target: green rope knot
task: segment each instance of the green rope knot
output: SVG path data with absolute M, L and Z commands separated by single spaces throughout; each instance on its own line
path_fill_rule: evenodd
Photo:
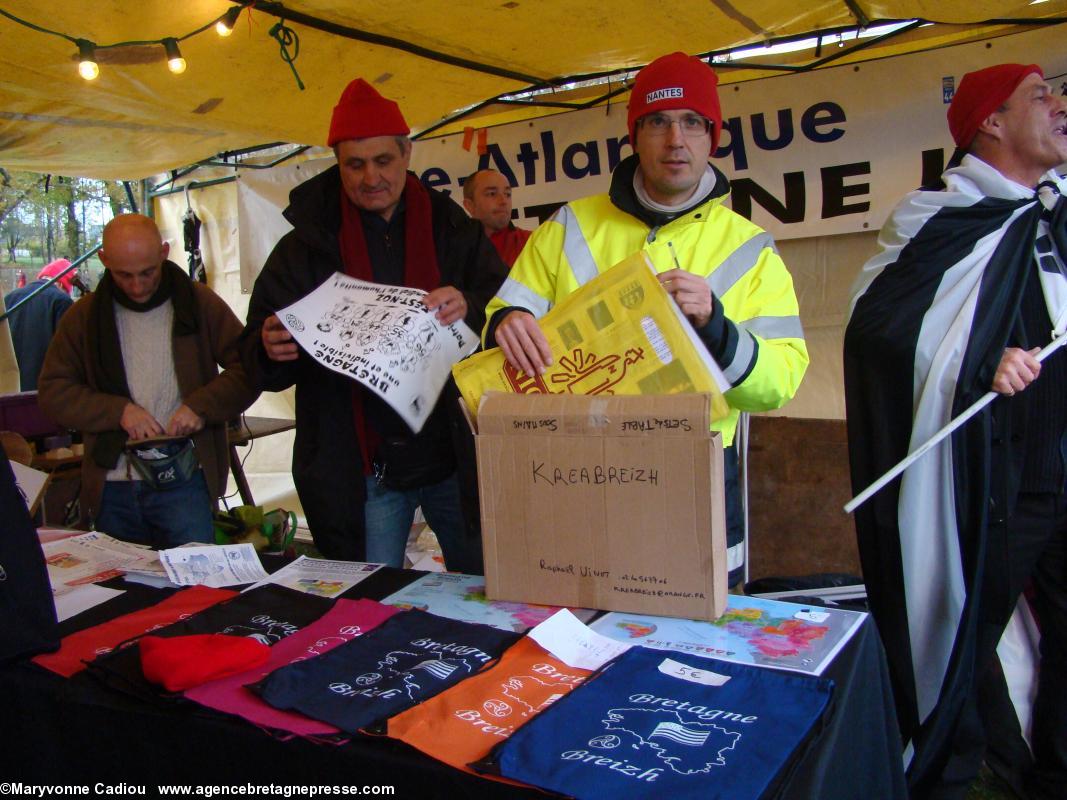
M 269 30 L 269 35 L 278 41 L 280 48 L 280 57 L 291 69 L 299 89 L 303 91 L 305 87 L 293 63 L 299 55 L 299 38 L 295 31 L 280 21 Z M 290 46 L 294 49 L 290 55 L 289 50 Z

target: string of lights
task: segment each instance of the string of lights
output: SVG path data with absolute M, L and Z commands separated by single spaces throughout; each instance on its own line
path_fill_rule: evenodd
M 508 68 L 483 63 L 449 53 L 438 51 L 394 37 L 334 22 L 292 9 L 274 0 L 231 0 L 235 3 L 223 14 L 185 35 L 151 40 L 102 44 L 49 29 L 23 19 L 0 7 L 0 16 L 38 32 L 67 40 L 78 48 L 79 75 L 90 82 L 100 75 L 100 66 L 95 54 L 102 50 L 134 46 L 158 46 L 164 49 L 169 69 L 177 74 L 185 70 L 185 62 L 178 47 L 179 43 L 214 26 L 220 36 L 230 35 L 242 11 L 257 12 L 279 19 L 267 34 L 279 44 L 279 57 L 290 69 L 300 90 L 305 88 L 294 64 L 300 49 L 299 36 L 290 23 L 325 33 L 400 51 L 440 63 L 533 85 L 543 85 L 552 79 L 527 74 Z
M 228 37 L 232 32 L 242 12 L 255 4 L 251 2 L 232 6 L 222 14 L 203 25 L 181 36 L 172 36 L 151 40 L 135 40 L 101 44 L 85 38 L 77 37 L 36 24 L 0 8 L 0 15 L 20 25 L 38 32 L 67 40 L 76 46 L 78 51 L 78 74 L 87 81 L 95 80 L 100 74 L 100 67 L 96 55 L 101 51 L 129 47 L 159 46 L 163 48 L 168 68 L 173 74 L 181 74 L 187 69 L 187 63 L 181 52 L 179 43 L 213 28 L 220 37 Z M 295 32 L 280 22 L 271 29 L 270 35 L 281 43 L 283 61 L 289 65 L 297 79 L 298 85 L 303 89 L 293 63 L 299 50 L 299 40 Z

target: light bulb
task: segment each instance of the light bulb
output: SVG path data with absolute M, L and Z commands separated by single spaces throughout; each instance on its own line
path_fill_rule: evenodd
M 172 38 L 167 38 L 162 41 L 168 61 L 168 67 L 171 72 L 175 74 L 182 74 L 186 69 L 187 65 L 185 60 L 182 56 L 176 39 Z
M 79 64 L 78 69 L 80 76 L 87 81 L 95 80 L 99 75 L 99 67 L 95 61 L 81 61 Z
M 220 37 L 229 37 L 243 8 L 242 6 L 232 6 L 216 24 L 216 31 Z
M 78 40 L 79 54 L 79 63 L 78 70 L 81 77 L 88 81 L 96 79 L 99 74 L 99 69 L 95 55 L 95 44 L 86 40 Z

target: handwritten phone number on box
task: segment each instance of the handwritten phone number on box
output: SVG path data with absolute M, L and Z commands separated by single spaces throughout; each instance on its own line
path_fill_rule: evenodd
M 662 577 L 651 575 L 644 575 L 624 574 L 619 576 L 619 580 L 643 583 L 662 584 L 664 585 L 668 584 L 668 580 Z

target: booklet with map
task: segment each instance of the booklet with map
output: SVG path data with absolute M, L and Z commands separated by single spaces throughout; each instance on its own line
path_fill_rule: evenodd
M 756 666 L 766 666 L 819 675 L 854 634 L 867 615 L 861 612 L 816 606 L 808 606 L 756 597 L 729 595 L 726 612 L 716 621 L 708 622 L 613 612 L 606 614 L 590 626 L 593 630 L 617 640 L 650 648 L 687 653 Z
M 485 577 L 453 573 L 430 573 L 382 600 L 385 604 L 407 609 L 417 609 L 454 620 L 485 624 L 504 630 L 523 632 L 547 619 L 560 610 L 560 607 L 491 600 L 485 597 Z M 572 608 L 572 614 L 585 623 L 595 615 L 596 610 Z
M 331 598 L 335 598 L 381 568 L 382 564 L 332 560 L 312 558 L 303 555 L 270 575 L 242 590 L 246 592 L 269 583 L 274 583 L 309 594 Z

